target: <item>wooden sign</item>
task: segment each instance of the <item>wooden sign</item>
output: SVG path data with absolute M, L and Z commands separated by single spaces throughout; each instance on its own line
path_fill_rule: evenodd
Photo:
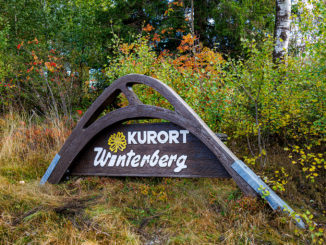
M 131 74 L 118 79 L 103 92 L 85 113 L 59 152 L 52 161 L 40 182 L 42 185 L 46 182 L 55 184 L 60 182 L 65 175 L 132 176 L 150 176 L 191 177 L 217 177 L 232 178 L 246 195 L 251 196 L 263 195 L 273 209 L 280 209 L 291 214 L 295 212 L 265 184 L 256 174 L 234 155 L 187 104 L 173 90 L 163 83 L 153 78 L 137 74 Z M 151 87 L 164 97 L 173 106 L 174 110 L 168 110 L 160 107 L 143 104 L 131 88 L 136 84 L 142 84 Z M 98 118 L 107 106 L 121 93 L 127 98 L 129 105 L 110 112 L 103 117 Z M 126 121 L 149 118 L 158 118 L 171 122 L 162 124 L 140 124 L 124 125 Z M 300 218 L 297 225 L 305 227 Z M 271 193 L 266 197 L 266 192 Z
M 71 175 L 123 176 L 145 176 L 168 177 L 216 177 L 229 178 L 231 177 L 213 153 L 199 140 L 187 130 L 171 123 L 156 123 L 152 124 L 143 124 L 121 125 L 105 130 L 90 143 L 75 161 L 70 171 Z

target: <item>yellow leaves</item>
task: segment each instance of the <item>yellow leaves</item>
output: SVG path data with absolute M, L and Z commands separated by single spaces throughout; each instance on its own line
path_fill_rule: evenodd
M 260 193 L 261 197 L 264 199 L 270 195 L 270 193 L 265 187 L 261 186 L 257 189 L 261 192 Z
M 130 44 L 125 43 L 121 45 L 119 49 L 120 49 L 120 51 L 126 55 L 128 55 L 133 48 L 134 48 L 134 44 L 128 45 Z
M 283 166 L 281 169 L 282 170 L 275 170 L 274 172 L 274 176 L 272 176 L 269 180 L 266 176 L 264 179 L 265 182 L 271 184 L 273 189 L 276 191 L 280 191 L 281 192 L 285 191 L 285 186 L 288 182 L 287 179 L 289 175 L 286 172 Z
M 148 186 L 147 186 L 143 186 L 141 192 L 142 194 L 146 196 L 147 194 L 148 196 L 149 188 Z
M 187 44 L 189 45 L 193 45 L 196 38 L 196 36 L 192 36 L 189 32 L 187 35 L 183 36 L 181 44 L 183 45 Z
M 46 62 L 44 63 L 47 69 L 51 72 L 55 71 L 54 70 L 54 68 L 55 67 L 51 66 L 50 62 Z
M 152 203 L 155 201 L 159 200 L 160 201 L 167 201 L 167 193 L 166 188 L 164 185 L 160 185 L 156 187 L 150 187 L 146 185 L 142 186 L 141 187 L 141 194 L 145 196 L 145 197 L 150 199 L 148 200 Z
M 256 161 L 259 157 L 260 156 L 252 157 L 252 158 L 244 156 L 244 160 L 246 164 L 247 163 L 249 165 L 255 165 Z
M 320 175 L 320 171 L 322 171 L 323 165 L 324 163 L 324 167 L 326 170 L 326 162 L 324 158 L 323 157 L 324 154 L 320 153 L 309 152 L 313 148 L 311 144 L 307 145 L 306 145 L 302 148 L 296 145 L 292 146 L 292 153 L 294 153 L 296 160 L 292 160 L 292 164 L 296 164 L 298 162 L 300 163 L 301 169 L 304 174 L 305 172 L 305 176 L 307 180 L 308 178 L 313 184 L 315 181 L 315 177 L 321 176 Z M 294 157 L 290 153 L 289 157 L 290 159 Z

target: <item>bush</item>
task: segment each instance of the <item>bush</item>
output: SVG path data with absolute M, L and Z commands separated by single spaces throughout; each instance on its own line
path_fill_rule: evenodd
M 79 78 L 76 78 L 76 74 L 68 69 L 63 55 L 53 49 L 49 49 L 35 38 L 33 41 L 22 42 L 17 45 L 17 56 L 12 56 L 11 66 L 12 70 L 10 74 L 3 75 L 4 80 L 0 87 L 1 94 L 0 105 L 3 111 L 8 111 L 8 108 L 14 108 L 19 111 L 23 111 L 29 114 L 36 113 L 46 115 L 53 112 L 57 118 L 61 114 L 71 117 L 73 109 L 77 107 L 81 97 L 82 88 L 79 84 Z

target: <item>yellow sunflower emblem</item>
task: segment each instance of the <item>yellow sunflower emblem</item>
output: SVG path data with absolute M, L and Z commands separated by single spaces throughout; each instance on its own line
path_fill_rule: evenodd
M 126 139 L 123 133 L 121 132 L 117 132 L 115 135 L 115 133 L 111 135 L 108 141 L 109 148 L 111 151 L 116 153 L 118 150 L 123 151 L 126 147 L 127 144 Z

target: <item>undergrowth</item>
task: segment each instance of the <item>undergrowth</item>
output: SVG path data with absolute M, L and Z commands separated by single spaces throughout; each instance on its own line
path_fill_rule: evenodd
M 313 231 L 299 230 L 290 218 L 270 209 L 263 200 L 244 197 L 232 180 L 202 178 L 204 179 L 154 178 L 119 178 L 75 177 L 56 185 L 46 184 L 40 187 L 39 182 L 49 163 L 60 148 L 66 137 L 70 134 L 73 124 L 63 118 L 59 120 L 22 117 L 11 113 L 0 119 L 1 130 L 0 161 L 0 244 L 146 244 L 254 244 L 308 244 L 315 238 L 316 243 L 326 235 L 318 230 L 325 221 L 320 213 L 315 220 L 310 216 L 316 213 L 313 207 L 308 207 L 312 212 L 306 215 L 310 222 L 315 221 L 317 226 Z M 297 191 L 291 195 L 284 192 L 285 200 L 296 209 L 306 207 L 304 193 Z M 234 148 L 234 143 L 229 142 L 230 147 Z M 286 185 L 291 185 L 291 178 Z

